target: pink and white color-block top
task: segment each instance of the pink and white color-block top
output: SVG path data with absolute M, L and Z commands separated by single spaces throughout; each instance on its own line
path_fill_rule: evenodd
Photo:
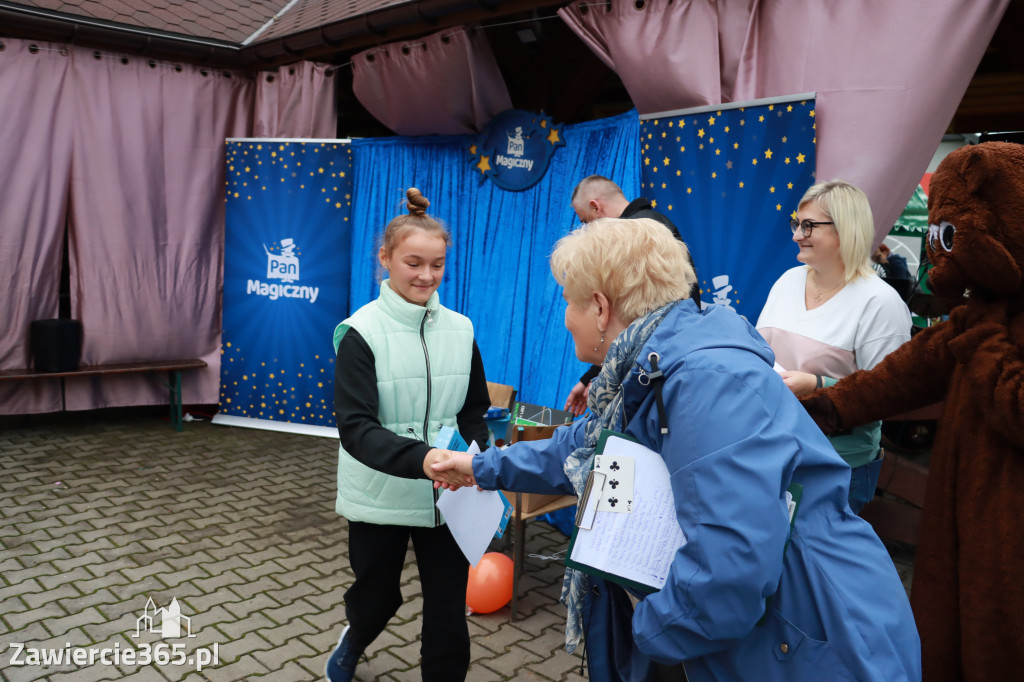
M 808 269 L 805 265 L 787 270 L 774 284 L 755 326 L 775 352 L 777 364 L 786 370 L 799 371 L 840 379 L 859 369 L 871 369 L 887 355 L 909 339 L 912 323 L 909 310 L 894 288 L 877 276 L 860 277 L 849 283 L 817 309 L 807 310 L 805 304 L 805 288 Z

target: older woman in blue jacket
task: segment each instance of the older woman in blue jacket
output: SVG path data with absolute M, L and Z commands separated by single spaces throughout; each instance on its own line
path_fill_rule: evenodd
M 684 246 L 653 220 L 602 219 L 580 227 L 557 244 L 550 263 L 567 301 L 565 321 L 581 361 L 604 365 L 588 396 L 593 417 L 559 430 L 551 440 L 519 443 L 502 451 L 493 447 L 473 457 L 453 452 L 433 467 L 435 477 L 447 485 L 472 481 L 484 488 L 544 493 L 581 493 L 601 429 L 624 432 L 662 455 L 670 474 L 677 519 L 686 541 L 675 553 L 665 587 L 637 602 L 631 618 L 631 643 L 623 650 L 621 633 L 614 656 L 592 642 L 588 650 L 592 680 L 625 680 L 654 678 L 644 659 L 684 669 L 689 681 L 823 681 L 895 682 L 921 679 L 919 639 L 905 590 L 887 552 L 868 524 L 852 513 L 848 505 L 849 469 L 773 369 L 774 354 L 751 325 L 729 308 L 712 305 L 701 311 L 687 296 L 694 277 Z M 561 599 L 567 606 L 567 649 L 573 650 L 582 636 L 616 629 L 610 617 L 630 604 L 617 585 L 568 569 Z M 785 495 L 793 483 L 803 486 L 799 510 L 791 525 Z

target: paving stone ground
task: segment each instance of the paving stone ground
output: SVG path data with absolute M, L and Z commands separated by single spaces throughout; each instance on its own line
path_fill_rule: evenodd
M 124 679 L 133 682 L 233 682 L 242 681 L 305 682 L 323 679 L 324 660 L 335 644 L 344 618 L 342 595 L 353 580 L 347 560 L 347 523 L 333 512 L 336 440 L 189 421 L 181 434 L 172 430 L 163 409 L 134 408 L 26 417 L 0 417 L 0 681 L 86 682 Z M 472 644 L 471 682 L 522 680 L 577 682 L 581 680 L 580 657 L 563 651 L 564 610 L 557 602 L 564 566 L 554 556 L 568 544 L 564 535 L 544 522 L 527 523 L 525 569 L 522 577 L 518 619 L 511 623 L 509 608 L 468 617 Z M 422 605 L 421 590 L 411 551 L 403 575 L 404 604 L 383 635 L 371 646 L 357 673 L 358 680 L 417 681 Z M 144 618 L 148 599 L 161 609 L 176 599 L 195 636 L 161 638 L 148 632 Z M 93 663 L 42 662 L 31 658 L 31 648 L 52 655 L 80 649 Z M 909 589 L 913 551 L 892 547 L 894 560 Z M 122 654 L 130 649 L 138 660 L 127 660 Z

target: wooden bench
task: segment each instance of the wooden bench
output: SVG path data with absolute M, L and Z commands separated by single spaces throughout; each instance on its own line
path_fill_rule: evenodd
M 16 381 L 58 378 L 62 380 L 62 408 L 63 406 L 63 379 L 69 377 L 159 372 L 168 371 L 168 382 L 164 384 L 170 389 L 170 412 L 172 425 L 179 432 L 183 430 L 181 381 L 181 374 L 183 370 L 204 368 L 208 365 L 205 361 L 198 359 L 185 359 L 183 360 L 135 362 L 102 365 L 82 366 L 73 370 L 57 372 L 43 372 L 30 369 L 12 369 L 0 370 L 0 381 Z

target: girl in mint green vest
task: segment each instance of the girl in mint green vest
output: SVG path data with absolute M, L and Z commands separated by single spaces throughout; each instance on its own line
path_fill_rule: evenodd
M 469 640 L 464 608 L 469 566 L 435 506 L 437 491 L 425 472 L 439 455 L 431 446 L 443 426 L 455 426 L 466 441 L 483 444 L 488 438 L 484 415 L 490 404 L 482 362 L 469 319 L 440 305 L 437 290 L 443 277 L 450 236 L 442 225 L 425 213 L 429 203 L 416 188 L 407 190 L 408 212 L 388 224 L 378 256 L 389 277 L 381 283 L 379 297 L 342 322 L 333 334 L 336 352 L 335 409 L 340 437 L 336 511 L 349 520 L 349 560 L 356 579 L 345 595 L 347 624 L 326 666 L 328 682 L 351 681 L 360 656 L 402 606 L 401 575 L 410 539 L 416 556 L 423 595 L 422 680 L 464 680 L 469 663 Z

